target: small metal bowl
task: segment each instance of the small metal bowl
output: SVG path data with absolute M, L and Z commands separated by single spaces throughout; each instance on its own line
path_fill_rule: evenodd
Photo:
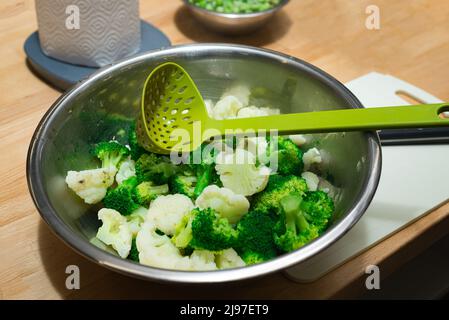
M 214 31 L 225 34 L 234 35 L 249 33 L 259 28 L 265 24 L 284 6 L 290 1 L 288 0 L 283 0 L 277 5 L 269 10 L 253 13 L 221 13 L 201 8 L 192 4 L 187 0 L 182 0 L 189 9 L 192 14 L 200 23 Z

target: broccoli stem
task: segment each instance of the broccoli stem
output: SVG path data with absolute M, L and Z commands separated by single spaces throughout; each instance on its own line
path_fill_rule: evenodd
M 309 229 L 310 226 L 305 217 L 300 209 L 299 208 L 296 214 L 296 224 L 300 232 L 304 231 Z
M 174 237 L 172 239 L 176 247 L 181 248 L 186 248 L 189 244 L 193 237 L 192 230 L 192 218 L 191 214 L 187 214 L 183 219 L 178 227 L 181 231 Z
M 289 212 L 291 213 L 286 213 L 286 226 L 287 230 L 289 230 L 295 234 L 296 234 L 296 224 L 295 213 L 293 212 Z
M 194 190 L 194 196 L 197 197 L 201 194 L 204 189 L 210 184 L 212 177 L 212 175 L 214 168 L 212 165 L 208 165 L 204 170 L 198 177 L 197 183 Z
M 154 186 L 149 187 L 149 190 L 151 194 L 156 195 L 167 194 L 168 192 L 168 185 L 164 184 L 166 185 Z
M 287 229 L 297 234 L 297 228 L 300 232 L 309 229 L 309 224 L 303 214 L 301 208 L 302 198 L 298 195 L 290 195 L 285 197 L 281 201 L 281 205 L 285 213 L 286 217 L 286 225 Z
M 111 154 L 108 155 L 110 156 L 106 156 L 103 161 L 103 167 L 106 168 L 110 168 L 114 167 L 117 168 L 118 164 L 120 161 L 122 157 L 121 155 L 114 156 Z
M 134 196 L 136 200 L 139 204 L 144 206 L 148 206 L 152 200 L 156 199 L 159 195 L 167 194 L 169 192 L 169 188 L 167 184 L 156 186 L 151 182 L 143 182 L 138 185 L 134 191 Z

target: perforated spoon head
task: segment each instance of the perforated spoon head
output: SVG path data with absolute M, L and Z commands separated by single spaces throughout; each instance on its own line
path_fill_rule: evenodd
M 145 149 L 149 151 L 164 154 L 168 154 L 173 151 L 182 152 L 187 152 L 197 149 L 201 144 L 201 138 L 193 139 L 194 135 L 194 125 L 209 119 L 204 101 L 195 84 L 189 75 L 182 67 L 175 63 L 171 62 L 167 62 L 156 67 L 148 77 L 144 85 L 141 104 L 141 112 L 137 122 L 137 130 L 138 140 Z M 197 130 L 197 134 L 201 134 L 201 130 Z
M 227 129 L 239 132 L 243 130 L 277 130 L 278 134 L 314 133 L 369 130 L 434 127 L 449 126 L 448 120 L 440 117 L 441 113 L 449 111 L 448 103 L 437 104 L 361 109 L 346 109 L 327 111 L 277 115 L 227 120 L 216 120 L 209 118 L 204 102 L 194 82 L 184 69 L 175 63 L 169 62 L 161 65 L 154 69 L 146 81 L 144 86 L 141 111 L 137 126 L 139 143 L 148 151 L 164 154 L 168 154 L 173 151 L 180 152 L 189 152 L 197 149 L 205 141 L 209 138 L 225 134 Z

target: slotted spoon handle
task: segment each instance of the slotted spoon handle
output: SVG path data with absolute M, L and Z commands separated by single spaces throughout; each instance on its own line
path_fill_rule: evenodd
M 430 104 L 375 108 L 347 109 L 289 114 L 284 114 L 271 116 L 215 121 L 211 122 L 210 127 L 214 127 L 219 130 L 224 134 L 226 129 L 237 130 L 237 129 L 248 130 L 278 130 L 279 134 L 320 133 L 333 132 L 390 129 L 436 127 L 443 126 L 449 126 L 449 118 L 440 117 L 440 113 L 449 111 L 449 103 L 442 103 L 440 104 Z

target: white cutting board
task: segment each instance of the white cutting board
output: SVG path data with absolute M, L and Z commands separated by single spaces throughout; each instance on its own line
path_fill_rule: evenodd
M 285 271 L 289 278 L 298 282 L 313 282 L 353 257 L 357 255 L 426 214 L 434 208 L 449 199 L 449 171 L 448 167 L 449 151 L 449 144 L 437 145 L 388 146 L 382 147 L 382 171 L 379 186 L 372 202 L 367 211 L 356 225 L 343 237 L 327 249 L 312 258 Z M 410 104 L 398 96 L 396 92 L 403 92 L 419 101 L 426 103 L 438 103 L 442 101 L 422 90 L 403 81 L 388 75 L 373 72 L 345 84 L 360 100 L 365 107 L 404 105 Z

